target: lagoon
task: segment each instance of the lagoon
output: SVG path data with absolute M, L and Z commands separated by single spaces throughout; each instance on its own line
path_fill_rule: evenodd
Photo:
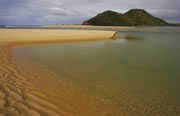
M 180 27 L 149 27 L 143 28 L 121 30 L 117 30 L 120 36 L 117 40 L 110 41 L 66 43 L 37 45 L 31 45 L 18 47 L 13 49 L 13 54 L 17 61 L 17 66 L 19 61 L 17 53 L 28 57 L 41 64 L 45 65 L 62 77 L 72 82 L 84 90 L 90 95 L 95 95 L 105 100 L 109 101 L 112 107 L 126 115 L 135 116 L 173 116 L 180 115 L 180 61 L 179 63 L 180 55 L 179 53 L 180 49 Z

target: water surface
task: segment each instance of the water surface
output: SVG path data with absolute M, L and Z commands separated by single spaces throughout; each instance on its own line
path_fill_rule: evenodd
M 77 43 L 38 45 L 15 48 L 13 53 L 20 52 L 34 60 L 46 65 L 63 77 L 72 81 L 79 86 L 84 89 L 90 94 L 95 94 L 103 98 L 111 101 L 112 105 L 116 107 L 120 112 L 124 112 L 128 115 L 133 116 L 139 116 L 143 115 L 148 116 L 173 116 L 180 115 L 180 61 L 179 63 L 180 55 L 179 53 L 180 49 L 180 27 L 154 27 L 152 28 L 141 28 L 130 30 L 117 30 L 120 36 L 117 40 L 85 43 Z

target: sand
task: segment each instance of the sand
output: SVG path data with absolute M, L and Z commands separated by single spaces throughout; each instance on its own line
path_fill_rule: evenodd
M 46 42 L 62 42 L 87 41 L 107 40 L 115 39 L 119 36 L 118 35 L 115 31 L 100 31 L 76 30 L 50 30 L 32 29 L 0 29 L 0 41 L 1 43 L 10 42 L 17 42 L 21 43 L 34 42 L 41 42 L 39 43 Z
M 69 42 L 73 40 L 73 41 L 88 40 L 103 40 L 116 38 L 112 36 L 117 36 L 116 32 L 90 31 L 76 31 L 46 30 L 32 30 L 4 29 L 0 29 L 0 86 L 0 116 L 109 116 L 120 115 L 120 113 L 117 113 L 115 109 L 110 106 L 108 101 L 105 100 L 100 97 L 94 95 L 90 95 L 84 90 L 65 78 L 54 72 L 46 66 L 27 57 L 19 53 L 14 54 L 13 50 L 16 45 L 22 42 L 28 43 L 35 42 L 51 42 L 53 41 L 58 42 L 65 41 Z

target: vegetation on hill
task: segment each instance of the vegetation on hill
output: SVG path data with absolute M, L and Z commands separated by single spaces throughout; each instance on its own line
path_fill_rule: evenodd
M 129 11 L 124 14 L 126 16 L 134 20 L 138 25 L 143 26 L 147 26 L 145 25 L 152 26 L 159 26 L 168 25 L 168 23 L 161 19 L 153 16 L 149 13 L 142 9 L 133 9 Z
M 110 11 L 106 11 L 100 14 L 99 14 L 93 18 L 89 20 L 84 22 L 83 24 L 92 25 L 107 26 L 124 26 L 133 25 L 135 24 L 134 20 L 133 20 L 130 18 L 123 15 L 125 14 L 121 14 L 113 11 L 108 10 Z
M 171 23 L 170 22 L 169 26 L 180 26 L 180 24 L 177 24 L 173 23 L 175 24 Z
M 99 14 L 96 16 L 84 22 L 83 21 L 83 25 L 89 25 L 106 26 L 164 26 L 168 25 L 168 23 L 161 19 L 153 16 L 149 13 L 142 9 L 133 9 L 123 14 L 117 12 L 111 11 L 110 10 Z

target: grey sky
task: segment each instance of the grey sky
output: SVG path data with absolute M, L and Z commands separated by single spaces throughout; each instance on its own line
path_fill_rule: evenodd
M 144 9 L 154 15 L 164 19 L 169 22 L 174 23 L 180 23 L 180 0 L 0 0 L 0 25 L 48 25 L 69 24 L 80 24 L 85 20 L 89 19 L 97 14 L 102 12 L 106 10 L 112 10 L 123 13 L 129 10 L 129 9 L 138 8 Z

